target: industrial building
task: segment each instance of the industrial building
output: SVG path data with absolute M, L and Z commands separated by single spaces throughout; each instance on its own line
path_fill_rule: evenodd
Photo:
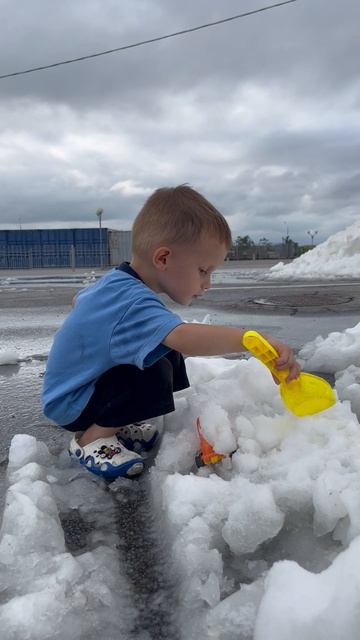
M 0 230 L 0 269 L 22 269 L 64 267 L 70 268 L 93 267 L 105 268 L 111 266 L 115 266 L 124 260 L 129 260 L 131 255 L 131 231 L 123 231 L 104 228 L 79 228 L 77 229 L 54 229 Z

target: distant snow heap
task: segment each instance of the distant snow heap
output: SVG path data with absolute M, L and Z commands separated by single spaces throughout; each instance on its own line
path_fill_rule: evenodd
M 360 277 L 360 222 L 357 222 L 328 238 L 327 240 L 293 261 L 292 263 L 285 265 L 281 262 L 272 267 L 267 277 L 270 279 L 311 279 L 322 278 L 326 279 L 345 278 L 355 278 Z

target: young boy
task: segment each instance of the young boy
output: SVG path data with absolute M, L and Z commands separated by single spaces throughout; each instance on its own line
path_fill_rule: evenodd
M 144 421 L 174 411 L 173 393 L 189 386 L 182 354 L 193 356 L 217 355 L 242 351 L 243 329 L 185 322 L 163 304 L 157 294 L 165 293 L 175 302 L 187 305 L 210 287 L 211 274 L 223 261 L 231 245 L 231 232 L 225 219 L 205 198 L 188 186 L 158 189 L 149 198 L 134 221 L 132 239 L 132 260 L 110 271 L 95 284 L 78 294 L 73 309 L 56 335 L 49 357 L 44 381 L 43 404 L 45 416 L 74 434 L 69 447 L 70 454 L 93 473 L 106 477 L 135 476 L 143 470 L 144 459 L 134 449 L 150 449 L 159 434 L 155 426 Z M 267 337 L 279 353 L 278 369 L 289 369 L 289 381 L 299 375 L 299 367 L 290 348 L 274 339 Z

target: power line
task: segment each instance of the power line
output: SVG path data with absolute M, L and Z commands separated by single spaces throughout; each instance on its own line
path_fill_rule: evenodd
M 236 20 L 285 5 L 296 2 L 298 0 L 284 0 L 284 1 L 240 14 L 229 17 L 172 33 L 127 45 L 84 56 L 79 57 L 54 63 L 7 74 L 0 75 L 0 80 L 11 77 L 23 75 L 72 63 L 78 62 L 138 47 L 171 38 L 176 37 L 197 31 Z

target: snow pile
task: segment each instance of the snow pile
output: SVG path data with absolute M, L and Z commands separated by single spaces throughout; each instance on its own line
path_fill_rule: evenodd
M 266 368 L 253 358 L 248 361 L 233 361 L 220 358 L 196 358 L 186 360 L 192 387 L 178 394 L 176 412 L 165 417 L 166 432 L 152 474 L 154 495 L 162 493 L 162 506 L 166 513 L 173 534 L 173 552 L 182 575 L 181 594 L 183 605 L 183 637 L 191 639 L 202 637 L 226 640 L 272 640 L 311 637 L 320 640 L 339 640 L 339 623 L 347 640 L 358 640 L 360 600 L 360 578 L 352 569 L 360 560 L 360 463 L 360 426 L 348 403 L 338 403 L 323 413 L 300 419 L 288 414 L 280 400 L 278 390 Z M 213 467 L 195 468 L 193 463 L 198 446 L 194 426 L 197 415 L 201 420 L 203 432 L 219 452 L 237 451 Z M 281 557 L 290 561 L 273 565 Z M 323 629 L 319 621 L 325 617 L 327 622 Z M 355 544 L 344 552 L 353 539 Z
M 0 351 L 0 365 L 10 365 L 17 364 L 18 360 L 18 356 L 16 352 L 12 350 L 2 350 L 4 351 Z
M 347 329 L 343 332 L 332 332 L 325 338 L 319 336 L 314 340 L 305 345 L 299 352 L 299 359 L 302 365 L 310 370 L 331 372 L 335 373 L 336 382 L 335 387 L 341 400 L 350 400 L 353 411 L 360 417 L 360 367 L 352 363 L 360 363 L 360 322 L 353 327 Z
M 0 608 L 0 625 L 2 636 L 8 640 L 49 640 L 79 640 L 84 637 L 96 640 L 106 628 L 106 638 L 118 640 L 120 627 L 126 634 L 131 622 L 131 608 L 126 586 L 119 578 L 119 556 L 108 535 L 106 539 L 100 528 L 111 523 L 112 500 L 93 482 L 79 474 L 75 477 L 67 460 L 59 461 L 50 454 L 45 444 L 37 441 L 30 435 L 18 435 L 13 438 L 9 456 L 8 477 L 9 485 L 0 536 L 0 567 L 2 596 Z M 80 519 L 86 518 L 98 525 L 97 530 L 89 533 L 88 539 L 93 550 L 73 555 L 66 550 L 63 531 L 60 521 L 61 513 L 77 513 Z M 93 508 L 94 503 L 103 509 L 99 523 Z
M 265 595 L 261 603 L 255 631 L 255 640 L 303 640 L 307 638 L 314 640 L 339 639 L 355 640 L 359 637 L 360 619 L 360 577 L 356 569 L 360 559 L 360 535 L 350 545 L 348 549 L 339 555 L 330 567 L 318 575 L 305 570 L 295 563 L 287 561 L 276 564 L 270 572 L 267 581 Z
M 327 240 L 311 250 L 302 255 L 291 263 L 286 265 L 281 262 L 271 268 L 267 277 L 271 279 L 314 279 L 323 278 L 327 279 L 346 278 L 356 278 L 360 277 L 360 222 L 357 222 L 352 225 L 328 238 Z
M 343 400 L 349 400 L 353 411 L 360 417 L 360 367 L 356 367 L 355 365 L 350 365 L 346 370 L 337 372 L 335 375 L 336 380 L 335 385 L 339 397 Z
M 299 359 L 300 363 L 310 370 L 319 371 L 335 372 L 343 369 L 355 363 L 360 363 L 360 322 L 353 327 L 347 329 L 343 332 L 332 332 L 325 338 L 319 336 L 312 341 L 306 344 L 299 352 Z

